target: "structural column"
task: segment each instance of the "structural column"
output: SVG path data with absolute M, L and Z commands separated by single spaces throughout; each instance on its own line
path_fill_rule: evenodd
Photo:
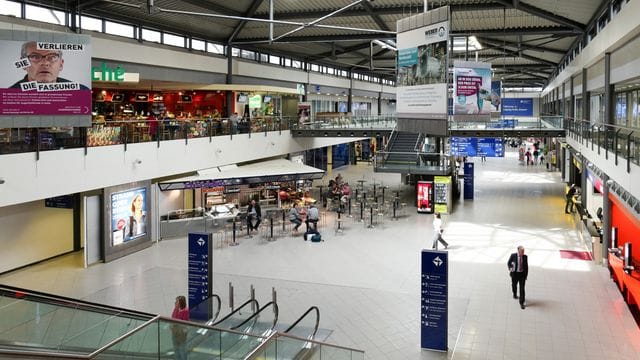
M 560 105 L 560 111 L 563 116 L 566 115 L 566 111 L 567 109 L 565 107 L 566 102 L 565 99 L 565 81 L 564 83 L 563 81 L 561 90 L 562 92 L 561 96 L 559 97 Z
M 608 258 L 608 249 L 611 243 L 611 203 L 609 199 L 610 183 L 609 177 L 604 173 L 602 177 L 603 185 L 603 209 L 602 216 L 603 214 L 602 223 L 603 239 L 602 246 L 603 266 L 607 266 Z
M 233 70 L 232 63 L 233 65 L 232 50 L 231 45 L 226 45 L 227 55 L 227 65 L 226 84 L 233 84 Z M 233 113 L 233 103 L 234 105 L 233 96 L 233 92 L 229 90 L 225 90 L 226 98 L 226 117 L 230 117 Z
M 587 92 L 588 84 L 587 69 L 583 67 L 582 72 L 582 112 L 584 120 L 590 120 L 590 93 L 588 90 Z
M 615 124 L 615 119 L 613 110 L 614 106 L 614 85 L 611 84 L 611 53 L 605 53 L 604 62 L 604 116 L 603 123 L 608 124 Z
M 570 88 L 570 94 L 569 99 L 570 99 L 568 112 L 569 111 L 568 117 L 572 119 L 576 118 L 575 117 L 575 105 L 574 84 L 574 80 L 572 75 L 570 78 L 569 86 Z

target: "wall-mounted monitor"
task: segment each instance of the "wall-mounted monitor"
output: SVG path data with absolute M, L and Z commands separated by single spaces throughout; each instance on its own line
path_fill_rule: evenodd
M 191 103 L 192 101 L 192 96 L 190 95 L 181 95 L 180 100 L 181 103 Z
M 237 102 L 240 103 L 247 103 L 248 101 L 248 95 L 244 94 L 239 94 L 237 98 Z
M 124 98 L 124 94 L 113 94 L 112 97 L 112 102 L 122 102 Z
M 269 95 L 265 95 L 263 98 L 263 102 L 266 103 L 270 103 L 272 99 L 273 98 Z

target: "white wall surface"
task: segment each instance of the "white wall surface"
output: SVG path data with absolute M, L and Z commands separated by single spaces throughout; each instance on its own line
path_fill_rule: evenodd
M 233 66 L 232 65 L 234 75 L 250 76 L 252 77 L 294 82 L 297 83 L 307 83 L 307 73 L 304 71 L 291 68 L 287 68 L 279 66 L 261 64 L 245 60 L 234 59 Z M 226 73 L 226 66 L 223 72 Z
M 311 84 L 330 86 L 334 87 L 343 88 L 347 89 L 350 88 L 350 79 L 346 78 L 332 76 L 328 76 L 318 73 L 313 72 L 309 72 L 309 76 L 308 83 Z
M 614 52 L 636 37 L 640 34 L 640 1 L 636 0 L 631 0 L 623 6 L 622 11 L 614 16 L 614 17 L 606 26 L 581 52 L 543 91 L 544 96 L 553 89 L 559 86 L 571 76 L 579 74 L 584 67 L 588 68 L 601 59 L 606 52 Z M 628 51 L 623 48 L 622 51 Z
M 276 132 L 252 134 L 250 139 L 247 134 L 235 135 L 232 141 L 228 136 L 214 137 L 211 143 L 208 138 L 189 139 L 188 145 L 182 140 L 163 141 L 158 149 L 156 142 L 129 144 L 126 153 L 123 145 L 119 145 L 89 148 L 86 157 L 82 148 L 40 152 L 40 161 L 36 161 L 34 153 L 9 154 L 0 156 L 0 169 L 12 169 L 2 175 L 6 183 L 0 186 L 0 206 L 11 205 L 59 195 L 69 194 L 138 181 L 191 172 L 198 169 L 249 161 L 347 142 L 348 139 L 332 138 L 292 138 L 289 131 L 283 131 L 281 135 Z M 140 165 L 133 166 L 136 159 L 143 161 Z
M 0 273 L 28 264 L 68 252 L 73 250 L 73 210 L 69 209 L 46 208 L 43 201 L 36 201 L 12 206 L 0 207 L 0 249 Z
M 372 91 L 377 93 L 382 91 L 382 86 L 381 84 L 366 82 L 361 81 L 357 80 L 353 80 L 353 85 L 354 89 L 358 89 Z

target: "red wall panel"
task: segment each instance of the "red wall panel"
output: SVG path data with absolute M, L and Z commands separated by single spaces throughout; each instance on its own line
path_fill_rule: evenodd
M 627 242 L 631 242 L 633 249 L 633 257 L 635 262 L 640 262 L 640 220 L 630 213 L 615 195 L 609 193 L 609 198 L 612 202 L 611 213 L 611 220 L 612 227 L 618 227 L 618 246 L 622 246 Z

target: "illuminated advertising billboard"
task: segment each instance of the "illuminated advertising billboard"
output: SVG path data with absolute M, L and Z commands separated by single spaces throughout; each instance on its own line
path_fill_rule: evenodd
M 3 31 L 0 35 L 0 62 L 3 66 L 3 75 L 0 80 L 0 127 L 10 123 L 18 117 L 33 116 L 57 116 L 58 121 L 68 121 L 68 116 L 86 116 L 86 123 L 77 123 L 82 126 L 90 126 L 92 101 L 91 86 L 91 49 L 88 36 L 41 36 L 42 40 L 9 40 Z M 56 126 L 56 118 L 50 119 L 40 124 Z
M 142 187 L 120 192 L 112 193 L 110 198 L 111 206 L 111 222 L 112 246 L 116 246 L 141 237 L 147 234 L 148 223 L 147 212 L 147 187 Z
M 431 213 L 433 210 L 433 183 L 426 181 L 418 181 L 417 186 L 417 204 L 418 212 L 424 212 Z

